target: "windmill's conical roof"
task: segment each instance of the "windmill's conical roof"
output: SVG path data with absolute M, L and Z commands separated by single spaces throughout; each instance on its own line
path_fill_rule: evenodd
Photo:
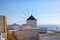
M 26 20 L 36 20 L 32 15 Z

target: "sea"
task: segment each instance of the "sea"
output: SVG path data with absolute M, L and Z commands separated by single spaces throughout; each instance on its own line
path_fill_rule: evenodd
M 60 30 L 60 25 L 38 25 L 39 28 L 47 28 L 49 30 Z

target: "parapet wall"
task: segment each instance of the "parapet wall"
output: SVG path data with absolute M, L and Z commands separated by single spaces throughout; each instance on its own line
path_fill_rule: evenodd
M 22 29 L 20 30 L 15 32 L 15 36 L 16 35 L 18 40 L 21 38 L 25 40 L 37 40 L 37 34 L 40 32 L 45 32 L 43 33 L 47 32 L 47 30 L 41 29 Z

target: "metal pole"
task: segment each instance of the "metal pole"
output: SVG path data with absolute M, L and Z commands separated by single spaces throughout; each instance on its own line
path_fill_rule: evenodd
M 4 30 L 5 40 L 7 40 L 7 27 L 6 16 L 3 16 L 4 20 L 4 24 L 3 22 L 4 26 Z

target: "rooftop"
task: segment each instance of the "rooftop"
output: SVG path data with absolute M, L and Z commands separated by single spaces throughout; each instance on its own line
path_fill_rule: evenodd
M 38 20 L 36 19 L 35 19 L 32 15 L 26 20 Z

